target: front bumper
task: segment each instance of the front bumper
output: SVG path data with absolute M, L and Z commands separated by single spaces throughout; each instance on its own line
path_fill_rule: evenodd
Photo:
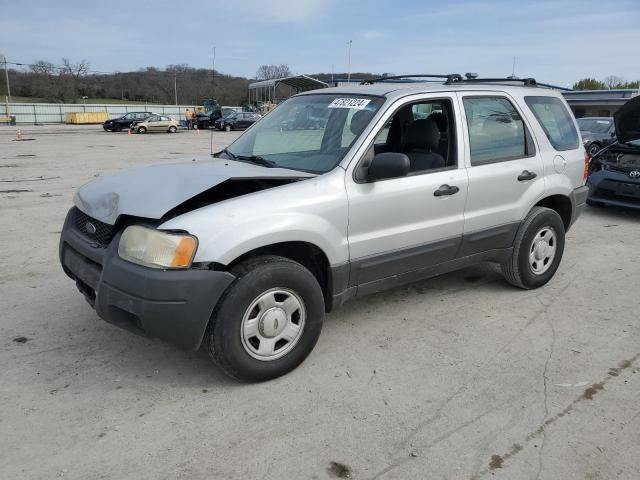
M 588 181 L 589 191 L 588 199 L 593 202 L 617 206 L 636 208 L 640 208 L 640 179 L 633 179 L 623 172 L 611 170 L 600 170 L 590 174 Z
M 226 289 L 235 278 L 227 272 L 195 269 L 181 270 L 160 270 L 133 264 L 120 258 L 117 253 L 120 234 L 116 234 L 106 249 L 99 247 L 75 228 L 71 210 L 66 218 L 61 237 L 59 249 L 60 260 L 65 273 L 76 282 L 78 288 L 103 320 L 139 334 L 164 340 L 186 350 L 197 350 L 200 346 L 206 327 L 216 304 Z

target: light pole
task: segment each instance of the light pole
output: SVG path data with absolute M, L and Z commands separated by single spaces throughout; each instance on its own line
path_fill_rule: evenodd
M 7 60 L 5 55 L 3 55 L 3 60 L 5 73 L 5 77 L 7 90 L 7 94 L 5 99 L 6 101 L 6 116 L 9 118 L 10 114 L 9 104 L 11 100 L 10 86 L 8 73 Z
M 174 69 L 174 88 L 175 104 L 177 107 L 178 103 L 177 84 L 177 70 Z
M 352 40 L 350 40 L 347 42 L 348 46 L 348 83 L 350 83 L 351 69 L 351 52 Z

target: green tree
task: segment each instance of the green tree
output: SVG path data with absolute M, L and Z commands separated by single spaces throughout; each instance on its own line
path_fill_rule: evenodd
M 595 90 L 606 89 L 607 87 L 604 82 L 599 81 L 593 78 L 586 78 L 578 81 L 573 85 L 573 90 Z

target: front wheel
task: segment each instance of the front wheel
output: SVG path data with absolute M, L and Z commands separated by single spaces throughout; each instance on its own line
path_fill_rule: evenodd
M 520 227 L 514 243 L 514 248 L 511 258 L 500 266 L 504 276 L 509 283 L 524 289 L 533 289 L 544 285 L 553 277 L 560 263 L 563 253 L 565 241 L 565 228 L 562 220 L 558 213 L 552 209 L 541 207 L 534 207 L 529 213 Z
M 142 134 L 148 133 L 147 132 L 147 128 L 142 126 L 137 128 L 137 133 Z
M 264 381 L 284 375 L 297 367 L 311 352 L 319 338 L 324 318 L 324 301 L 322 291 L 314 275 L 307 269 L 298 263 L 283 257 L 275 256 L 261 256 L 241 263 L 230 271 L 237 277 L 215 309 L 205 335 L 204 344 L 211 358 L 230 376 L 244 381 Z

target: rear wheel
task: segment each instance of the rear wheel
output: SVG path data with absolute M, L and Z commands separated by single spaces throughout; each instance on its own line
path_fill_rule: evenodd
M 142 134 L 148 133 L 147 132 L 147 128 L 143 126 L 137 128 L 137 133 Z
M 228 132 L 232 131 L 232 129 L 231 125 L 227 124 L 228 125 L 225 125 L 224 129 L 227 133 Z
M 322 291 L 314 275 L 302 265 L 283 257 L 273 256 L 261 256 L 241 263 L 231 270 L 236 279 L 220 301 L 213 314 L 205 335 L 204 344 L 211 358 L 229 375 L 235 378 L 248 381 L 264 381 L 284 375 L 298 366 L 312 351 L 320 334 L 324 318 L 324 301 Z
M 171 133 L 176 133 L 177 131 L 177 130 L 176 126 L 173 126 L 173 125 L 169 127 L 168 132 Z
M 564 249 L 565 237 L 565 229 L 561 217 L 553 210 L 542 207 L 534 207 L 529 213 L 522 224 L 515 239 L 513 252 L 511 258 L 500 266 L 507 281 L 515 286 L 526 289 L 537 288 L 547 283 L 554 275 L 560 263 Z

